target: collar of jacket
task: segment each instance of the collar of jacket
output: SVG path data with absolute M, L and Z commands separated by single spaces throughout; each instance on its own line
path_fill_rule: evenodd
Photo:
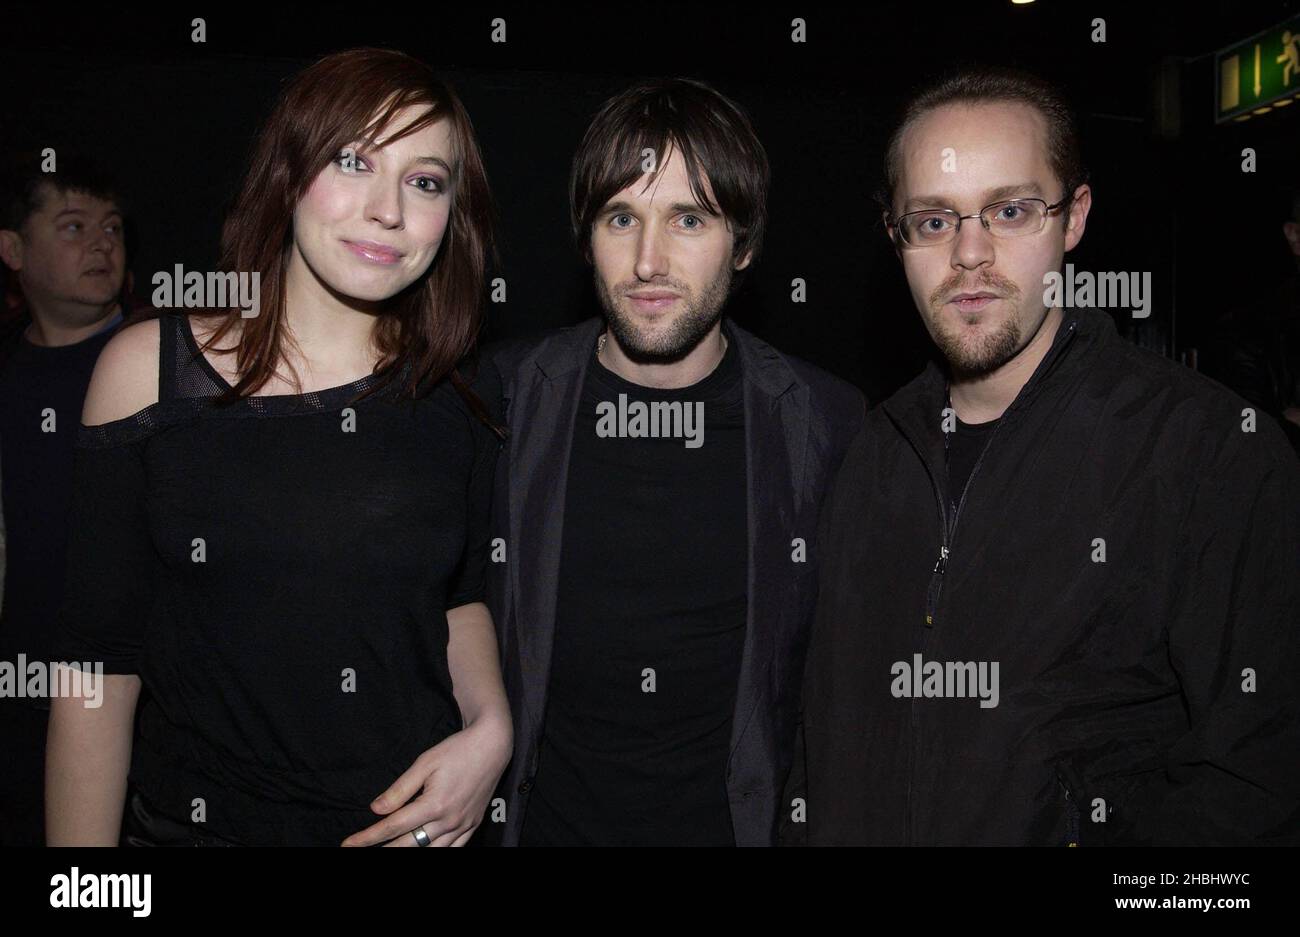
M 1073 385 L 1086 373 L 1088 363 L 1101 348 L 1118 338 L 1113 320 L 1105 311 L 1083 308 L 1063 309 L 1062 320 L 1048 352 L 1000 419 L 1006 423 L 1017 421 L 1037 400 L 1054 391 Z M 881 408 L 918 449 L 932 458 L 941 458 L 943 409 L 947 406 L 947 371 L 932 358 L 919 376 L 881 404 Z
M 722 329 L 729 342 L 736 344 L 740 356 L 743 379 L 754 384 L 765 393 L 775 399 L 796 386 L 799 382 L 797 377 L 775 349 L 725 317 L 722 320 Z M 555 335 L 538 350 L 535 364 L 547 379 L 554 380 L 576 370 L 584 372 L 589 360 L 588 353 L 597 340 L 604 327 L 605 320 L 601 317 L 593 317 Z

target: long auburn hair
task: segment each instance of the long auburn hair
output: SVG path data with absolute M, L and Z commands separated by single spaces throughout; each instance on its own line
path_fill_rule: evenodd
M 375 325 L 375 341 L 383 356 L 375 372 L 383 378 L 359 399 L 391 383 L 408 363 L 410 375 L 401 392 L 415 398 L 421 389 L 448 377 L 477 416 L 501 434 L 455 367 L 473 351 L 482 321 L 483 285 L 488 264 L 496 259 L 493 233 L 494 211 L 482 158 L 469 116 L 455 92 L 424 63 L 399 51 L 362 47 L 327 55 L 289 80 L 252 147 L 248 171 L 223 226 L 219 267 L 223 271 L 260 271 L 260 315 L 244 319 L 236 347 L 216 351 L 234 354 L 239 382 L 215 400 L 219 406 L 253 393 L 271 378 L 285 342 L 285 282 L 293 240 L 293 210 L 317 177 L 348 146 L 361 139 L 373 147 L 402 108 L 423 104 L 431 109 L 384 142 L 400 139 L 442 119 L 448 120 L 453 150 L 450 217 L 442 243 L 427 272 L 390 300 Z M 203 345 L 205 351 L 216 346 L 241 318 L 239 308 L 196 311 L 197 316 L 225 318 Z

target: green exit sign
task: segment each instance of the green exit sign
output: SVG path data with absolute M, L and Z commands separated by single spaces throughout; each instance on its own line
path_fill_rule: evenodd
M 1258 34 L 1216 54 L 1217 89 L 1216 122 L 1242 120 L 1291 103 L 1300 96 L 1300 15 L 1293 19 Z

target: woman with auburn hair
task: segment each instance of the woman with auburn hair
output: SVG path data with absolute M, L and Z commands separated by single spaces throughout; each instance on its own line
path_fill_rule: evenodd
M 59 615 L 62 659 L 104 674 L 78 696 L 53 698 L 46 770 L 48 842 L 60 844 L 179 844 L 462 845 L 475 831 L 511 753 L 512 736 L 491 618 L 483 601 L 491 479 L 499 445 L 500 388 L 465 381 L 457 368 L 474 350 L 491 241 L 489 189 L 472 126 L 456 94 L 419 61 L 397 52 L 362 48 L 325 57 L 289 81 L 255 144 L 247 176 L 223 231 L 221 269 L 261 280 L 253 317 L 236 308 L 162 314 L 121 331 L 101 353 L 87 395 L 78 437 L 67 595 Z

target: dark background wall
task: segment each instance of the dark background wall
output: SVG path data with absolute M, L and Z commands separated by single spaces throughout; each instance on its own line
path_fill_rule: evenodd
M 1080 109 L 1095 202 L 1083 244 L 1068 260 L 1090 270 L 1152 272 L 1156 304 L 1150 320 L 1116 319 L 1132 340 L 1176 357 L 1211 340 L 1215 318 L 1292 270 L 1281 236 L 1285 187 L 1300 181 L 1300 107 L 1284 108 L 1242 124 L 1213 125 L 1213 52 L 1296 14 L 1300 0 L 1188 4 L 1000 2 L 871 4 L 857 9 L 641 4 L 467 8 L 321 4 L 301 9 L 207 8 L 207 43 L 190 42 L 192 10 L 148 14 L 109 6 L 69 14 L 48 4 L 13 4 L 0 16 L 6 90 L 0 99 L 0 147 L 70 146 L 89 151 L 116 174 L 131 201 L 137 294 L 146 299 L 152 271 L 213 267 L 224 208 L 238 184 L 253 136 L 284 79 L 323 53 L 360 45 L 387 45 L 427 59 L 458 87 L 480 135 L 501 217 L 502 254 L 510 301 L 490 309 L 487 339 L 534 333 L 596 314 L 588 273 L 569 239 L 566 193 L 568 165 L 586 124 L 604 99 L 640 76 L 678 74 L 707 80 L 748 108 L 774 166 L 770 232 L 763 257 L 734 303 L 733 316 L 771 342 L 853 381 L 878 401 L 910 378 L 926 359 L 928 342 L 873 204 L 888 121 L 908 88 L 960 58 L 1025 66 L 1062 84 Z M 1258 173 L 1242 174 L 1240 151 L 1247 145 L 1258 151 Z M 809 42 L 790 43 L 790 19 L 806 18 Z M 790 280 L 807 280 L 808 303 L 790 303 Z M 491 43 L 491 19 L 506 18 L 507 43 Z M 1105 19 L 1107 42 L 1092 42 L 1093 19 Z

